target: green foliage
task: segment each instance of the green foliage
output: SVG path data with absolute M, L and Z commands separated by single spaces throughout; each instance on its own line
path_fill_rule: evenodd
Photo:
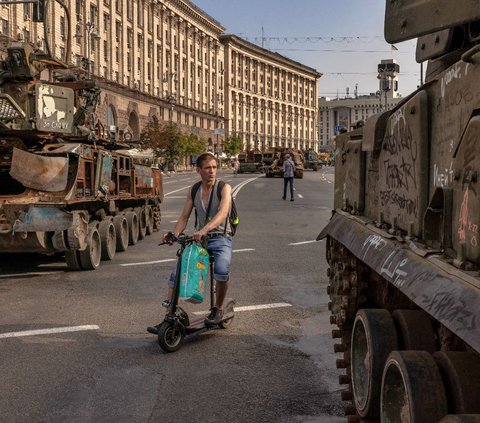
M 237 156 L 243 149 L 243 143 L 242 139 L 239 135 L 234 133 L 227 139 L 223 142 L 223 152 L 229 157 Z
M 198 156 L 207 149 L 207 144 L 204 139 L 199 138 L 196 134 L 191 133 L 187 135 L 184 135 L 182 144 L 183 154 L 185 157 L 190 156 Z
M 206 150 L 206 142 L 194 134 L 184 134 L 175 123 L 170 122 L 162 124 L 156 116 L 151 116 L 140 136 L 142 143 L 145 148 L 152 148 L 154 152 L 155 157 L 159 157 L 164 158 L 166 163 L 176 164 L 180 163 L 181 159 L 188 156 L 196 156 Z

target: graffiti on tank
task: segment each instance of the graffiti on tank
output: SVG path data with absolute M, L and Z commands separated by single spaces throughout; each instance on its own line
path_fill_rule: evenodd
M 364 259 L 368 254 L 371 249 L 372 249 L 377 252 L 381 251 L 387 244 L 386 240 L 381 236 L 379 235 L 369 235 L 365 241 L 364 242 L 362 247 L 363 255 Z
M 440 291 L 430 295 L 424 294 L 419 301 L 425 306 L 425 310 L 437 318 L 441 321 L 448 321 L 456 326 L 453 330 L 461 331 L 476 330 L 476 314 L 469 310 L 466 301 L 458 296 L 455 291 Z
M 458 235 L 460 240 L 463 241 L 466 239 L 466 229 L 468 222 L 468 187 L 464 192 L 463 200 L 461 205 L 458 223 L 459 221 Z
M 397 192 L 393 190 L 381 190 L 379 194 L 382 206 L 394 205 L 398 207 L 399 209 L 404 210 L 407 214 L 417 216 L 418 210 L 418 198 L 412 199 L 408 198 L 404 195 Z
M 457 64 L 446 72 L 443 77 L 442 77 L 440 86 L 441 90 L 441 94 L 442 98 L 444 98 L 446 91 L 447 86 L 453 81 L 459 79 L 462 77 L 460 64 L 457 63 Z
M 449 186 L 453 183 L 454 177 L 453 164 L 451 161 L 448 168 L 440 169 L 439 165 L 435 163 L 434 166 L 434 187 L 442 187 Z
M 396 163 L 391 160 L 385 160 L 384 164 L 386 179 L 386 183 L 388 188 L 404 188 L 408 191 L 410 187 L 410 182 L 414 188 L 416 185 L 416 181 L 414 177 L 413 166 L 411 163 L 407 163 L 402 156 L 400 164 Z
M 389 280 L 396 286 L 401 287 L 405 284 L 408 273 L 402 269 L 408 262 L 407 258 L 400 259 L 395 257 L 396 251 L 392 251 L 388 257 L 387 257 L 382 265 L 381 269 L 380 274 L 385 276 Z

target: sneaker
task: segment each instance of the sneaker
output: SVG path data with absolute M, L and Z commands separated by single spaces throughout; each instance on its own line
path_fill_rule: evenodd
M 218 307 L 213 307 L 211 310 L 209 315 L 207 316 L 206 321 L 207 324 L 216 324 L 220 323 L 223 317 L 223 315 L 222 310 L 217 308 Z
M 290 201 L 294 201 L 294 198 L 291 198 Z
M 286 197 L 284 196 L 281 198 L 284 200 L 286 200 Z
M 171 305 L 171 301 L 168 299 L 167 299 L 163 301 L 161 305 L 163 305 L 161 306 L 167 308 Z
M 147 327 L 147 332 L 152 333 L 150 334 L 158 335 L 158 331 L 161 324 L 160 322 L 160 324 L 153 326 L 151 326 Z

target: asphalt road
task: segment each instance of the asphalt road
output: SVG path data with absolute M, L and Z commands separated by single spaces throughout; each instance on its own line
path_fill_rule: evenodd
M 0 422 L 196 422 L 335 423 L 343 421 L 329 316 L 327 309 L 325 243 L 313 241 L 330 217 L 333 200 L 333 168 L 324 168 L 317 172 L 305 171 L 304 178 L 295 180 L 295 202 L 281 200 L 283 179 L 254 174 L 233 175 L 224 171 L 221 178 L 235 187 L 245 183 L 238 191 L 236 201 L 241 223 L 234 240 L 231 282 L 228 296 L 235 297 L 237 309 L 233 324 L 226 330 L 213 330 L 187 340 L 179 351 L 169 354 L 162 352 L 155 337 L 145 331 L 146 326 L 157 323 L 163 318 L 160 303 L 165 295 L 167 278 L 175 257 L 175 247 L 158 246 L 162 233 L 157 232 L 90 272 L 69 272 L 60 257 L 0 256 Z M 186 190 L 198 177 L 193 173 L 164 177 L 165 200 L 162 210 L 162 231 L 171 230 L 185 200 Z M 204 312 L 208 305 L 187 306 L 189 313 Z

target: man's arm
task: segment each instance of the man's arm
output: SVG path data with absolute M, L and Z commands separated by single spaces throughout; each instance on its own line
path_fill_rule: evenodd
M 191 186 L 188 191 L 187 198 L 184 207 L 180 216 L 178 219 L 176 224 L 173 230 L 173 233 L 176 237 L 185 230 L 186 227 L 191 213 L 193 208 L 193 202 L 191 196 Z
M 193 237 L 198 240 L 208 234 L 208 232 L 215 228 L 221 224 L 225 223 L 230 209 L 231 203 L 231 187 L 229 184 L 225 184 L 222 190 L 221 195 L 221 200 L 218 211 L 208 223 L 202 228 L 198 231 L 193 234 Z

